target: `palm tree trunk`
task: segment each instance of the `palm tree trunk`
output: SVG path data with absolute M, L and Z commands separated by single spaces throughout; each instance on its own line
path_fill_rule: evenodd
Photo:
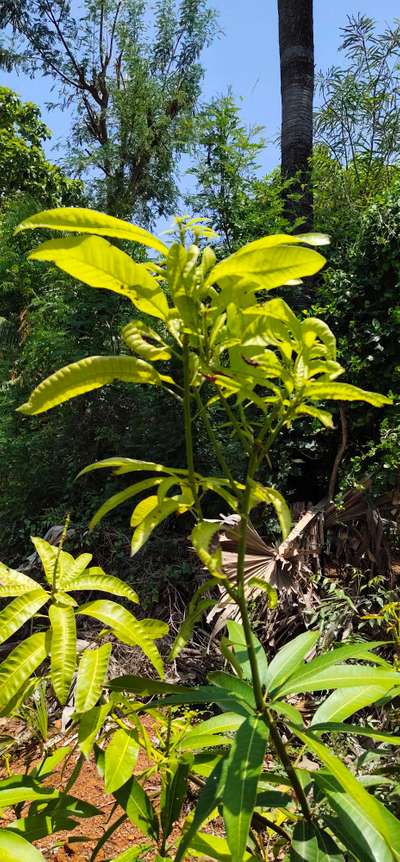
M 281 154 L 282 177 L 294 181 L 285 196 L 287 214 L 292 222 L 300 217 L 306 220 L 300 230 L 311 229 L 313 220 L 313 202 L 310 169 L 313 141 L 314 50 L 313 23 L 313 0 L 278 0 L 281 83 L 282 111 Z M 294 192 L 298 200 L 290 200 L 290 195 Z

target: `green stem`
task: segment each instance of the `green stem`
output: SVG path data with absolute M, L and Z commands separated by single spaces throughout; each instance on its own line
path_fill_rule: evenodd
M 257 707 L 270 732 L 271 739 L 298 799 L 302 812 L 307 819 L 311 820 L 311 814 L 305 794 L 276 725 L 268 710 L 264 697 L 253 639 L 245 593 L 244 571 L 245 565 L 246 541 L 250 510 L 251 486 L 257 469 L 262 460 L 269 451 L 287 417 L 285 415 L 277 424 L 274 430 L 270 432 L 268 439 L 263 446 L 263 440 L 269 428 L 263 429 L 256 441 L 250 458 L 246 483 L 241 505 L 241 515 L 237 570 L 237 583 L 238 601 L 252 674 L 253 688 Z
M 235 481 L 231 471 L 226 461 L 222 448 L 213 428 L 208 415 L 207 410 L 201 399 L 200 393 L 196 391 L 196 400 L 199 408 L 198 415 L 202 417 L 209 437 L 214 449 L 216 456 L 224 475 L 229 481 L 233 492 L 236 497 L 237 489 Z
M 52 585 L 51 593 L 53 597 L 57 589 L 57 577 L 60 557 L 62 552 L 64 543 L 66 538 L 70 523 L 70 513 L 67 513 L 63 530 L 60 540 L 56 557 L 53 570 Z
M 223 396 L 218 389 L 218 395 L 226 413 L 240 440 L 247 455 L 249 455 L 251 450 L 250 451 L 251 442 L 246 436 L 243 431 L 227 399 Z
M 200 519 L 202 516 L 201 505 L 199 499 L 195 476 L 193 448 L 192 423 L 191 406 L 190 371 L 189 361 L 190 357 L 189 348 L 189 336 L 185 334 L 183 340 L 183 359 L 184 381 L 184 423 L 185 435 L 186 457 L 188 472 L 189 483 L 193 496 L 196 514 Z

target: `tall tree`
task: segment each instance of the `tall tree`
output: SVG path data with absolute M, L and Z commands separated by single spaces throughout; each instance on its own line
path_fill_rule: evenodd
M 293 200 L 293 195 L 287 198 L 287 210 L 293 219 L 304 218 L 306 227 L 311 227 L 313 203 L 311 183 L 310 165 L 313 143 L 314 50 L 313 19 L 313 0 L 278 0 L 282 112 L 281 149 L 282 172 L 284 179 L 293 179 L 292 193 L 295 188 L 298 193 Z
M 117 216 L 135 216 L 143 221 L 170 212 L 176 200 L 175 168 L 180 154 L 186 147 L 185 132 L 198 100 L 203 71 L 199 61 L 202 50 L 210 42 L 215 30 L 215 17 L 206 0 L 122 0 L 81 0 L 79 17 L 71 0 L 6 0 L 6 6 L 0 12 L 0 26 L 7 23 L 14 28 L 16 39 L 12 49 L 28 48 L 30 70 L 39 71 L 54 78 L 61 105 L 74 111 L 74 127 L 69 143 L 70 157 L 77 171 L 90 177 L 98 204 Z

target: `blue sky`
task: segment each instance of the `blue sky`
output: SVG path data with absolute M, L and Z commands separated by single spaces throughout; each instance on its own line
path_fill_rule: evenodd
M 279 131 L 280 119 L 280 100 L 277 4 L 276 0 L 211 0 L 211 4 L 218 10 L 221 29 L 223 33 L 205 53 L 203 60 L 206 71 L 204 83 L 204 95 L 206 99 L 222 94 L 231 86 L 234 94 L 241 102 L 243 119 L 248 124 L 256 124 L 265 126 L 265 138 L 271 142 L 265 150 L 262 167 L 267 171 L 278 163 L 277 145 L 273 143 Z M 340 39 L 340 27 L 345 25 L 347 14 L 361 12 L 376 19 L 381 27 L 400 15 L 399 0 L 380 0 L 379 4 L 374 0 L 315 0 L 315 41 L 317 69 L 326 68 L 341 61 L 337 51 Z M 45 110 L 46 102 L 55 99 L 51 92 L 51 81 L 48 77 L 32 80 L 24 76 L 2 73 L 1 78 L 2 84 L 13 88 L 26 100 L 30 99 L 41 106 L 44 118 L 54 133 L 52 142 L 47 149 L 50 155 L 52 146 L 68 134 L 70 118 L 67 112 Z M 53 151 L 53 158 L 57 161 L 57 153 Z

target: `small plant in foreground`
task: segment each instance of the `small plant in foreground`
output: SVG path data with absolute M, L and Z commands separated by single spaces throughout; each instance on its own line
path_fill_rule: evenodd
M 284 541 L 291 528 L 290 510 L 278 489 L 261 484 L 258 473 L 265 464 L 272 468 L 273 447 L 282 429 L 306 414 L 328 428 L 333 426 L 327 400 L 360 401 L 379 407 L 390 399 L 336 380 L 345 371 L 337 361 L 335 337 L 324 322 L 316 318 L 299 319 L 281 298 L 267 299 L 267 291 L 318 272 L 325 259 L 309 245 L 324 244 L 324 236 L 265 236 L 217 264 L 213 249 L 204 242 L 211 234 L 201 219 L 176 219 L 177 238 L 169 247 L 144 230 L 99 213 L 77 208 L 42 212 L 20 224 L 20 229 L 44 227 L 84 235 L 47 241 L 32 252 L 31 259 L 50 261 L 92 287 L 120 292 L 154 324 L 134 318 L 121 333 L 128 352 L 118 356 L 89 357 L 56 372 L 36 388 L 20 412 L 36 415 L 79 395 L 118 380 L 163 387 L 181 406 L 185 432 L 187 469 L 178 469 L 114 455 L 83 470 L 111 469 L 120 476 L 139 474 L 138 479 L 105 502 L 91 520 L 92 528 L 114 507 L 140 494 L 132 513 L 132 554 L 137 552 L 162 520 L 190 512 L 195 520 L 190 541 L 210 576 L 194 596 L 169 656 L 173 660 L 191 636 L 195 623 L 210 605 L 209 590 L 221 585 L 241 621 L 230 620 L 220 647 L 230 670 L 210 673 L 207 686 L 189 687 L 128 675 L 102 683 L 98 706 L 75 712 L 81 751 L 86 757 L 93 749 L 107 788 L 143 835 L 143 845 L 128 849 L 119 861 L 132 859 L 152 848 L 156 859 L 199 857 L 236 862 L 280 858 L 294 862 L 374 862 L 400 862 L 400 823 L 323 741 L 325 735 L 347 733 L 397 746 L 400 738 L 373 728 L 345 723 L 359 708 L 400 693 L 400 674 L 374 652 L 380 643 L 346 643 L 317 655 L 319 632 L 307 631 L 286 644 L 271 661 L 251 630 L 247 601 L 246 539 L 251 510 L 262 504 L 274 506 Z M 209 493 L 217 494 L 240 521 L 236 579 L 228 578 L 221 565 L 221 551 L 212 544 L 220 526 L 203 518 L 204 498 Z M 193 418 L 203 421 L 221 469 L 221 476 L 204 476 L 196 470 L 193 448 Z M 238 440 L 247 459 L 247 477 L 238 477 L 214 429 L 214 404 L 223 412 L 225 432 Z M 160 805 L 154 805 L 143 784 L 147 773 L 134 774 L 137 748 L 144 745 L 151 770 L 160 773 Z M 124 252 L 102 239 L 102 235 L 138 242 L 159 254 L 159 260 L 137 264 Z M 299 693 L 331 691 L 306 726 L 294 702 Z M 177 839 L 171 827 L 182 819 L 182 803 L 193 784 L 200 790 L 196 808 L 186 817 Z M 211 705 L 218 712 L 209 719 L 187 722 L 179 708 L 203 709 Z M 159 730 L 161 747 L 151 746 L 141 717 L 146 711 Z M 10 828 L 0 838 L 11 862 L 20 857 Z M 114 615 L 93 613 L 120 638 Z M 209 825 L 222 813 L 225 835 L 213 835 Z M 314 760 L 303 767 L 298 755 L 305 749 Z M 150 621 L 149 638 L 160 636 L 159 624 Z M 6 676 L 0 667 L 0 684 L 15 672 L 9 662 Z M 54 645 L 69 637 L 60 625 Z M 54 663 L 52 642 L 43 652 Z M 174 369 L 181 363 L 181 375 L 166 367 L 169 359 Z M 53 591 L 68 594 L 68 582 Z M 115 732 L 108 743 L 110 718 Z M 164 669 L 153 662 L 161 678 Z M 55 624 L 61 613 L 52 611 Z M 66 684 L 58 689 L 65 698 Z M 130 622 L 124 630 L 129 638 Z

